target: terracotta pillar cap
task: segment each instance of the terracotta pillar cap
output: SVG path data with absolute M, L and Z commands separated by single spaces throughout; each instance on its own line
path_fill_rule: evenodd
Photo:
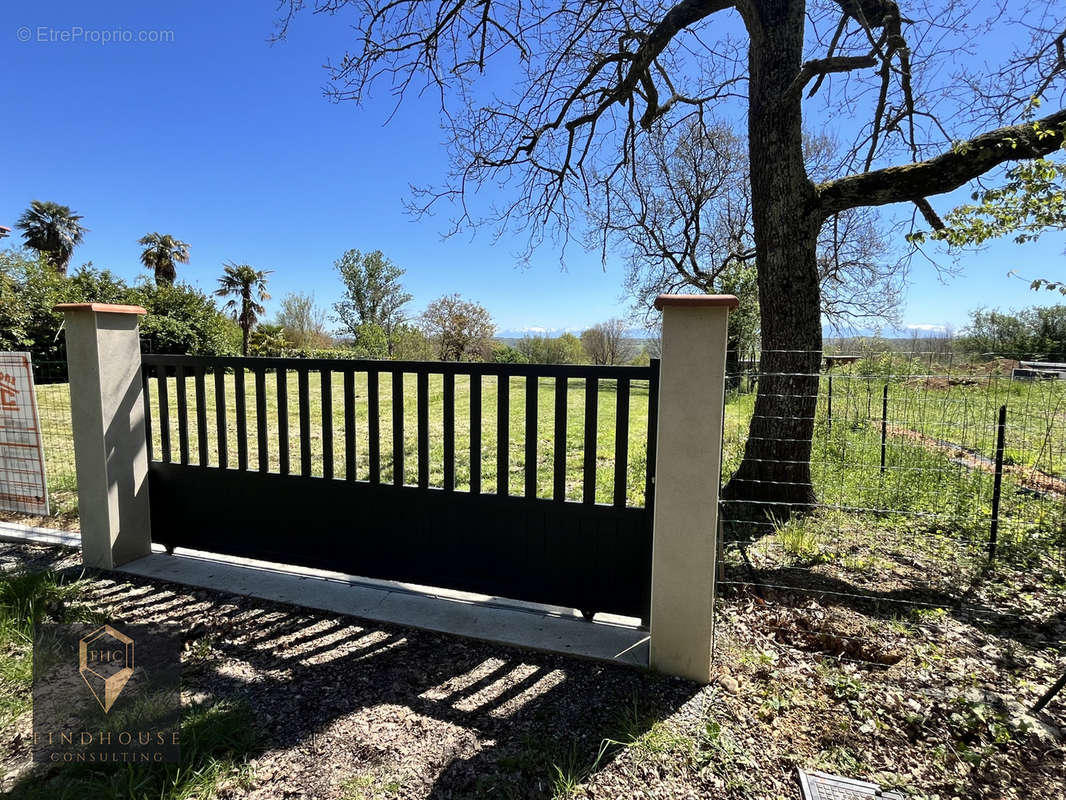
M 63 303 L 55 305 L 52 310 L 65 312 L 74 311 L 91 311 L 99 313 L 113 313 L 144 315 L 148 313 L 143 307 L 134 305 L 122 305 L 99 303 Z
M 717 307 L 724 307 L 732 310 L 739 306 L 739 299 L 733 295 L 683 294 L 660 294 L 654 301 L 655 308 L 661 310 L 667 307 L 700 307 L 704 308 Z

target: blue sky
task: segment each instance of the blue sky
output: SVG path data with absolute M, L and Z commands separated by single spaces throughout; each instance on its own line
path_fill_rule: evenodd
M 273 270 L 270 289 L 276 299 L 290 291 L 314 292 L 318 303 L 330 305 L 341 291 L 331 264 L 346 248 L 379 249 L 408 271 L 404 278 L 417 310 L 441 294 L 456 291 L 488 307 L 501 330 L 581 328 L 627 311 L 622 295 L 623 266 L 616 257 L 603 268 L 598 255 L 570 246 L 563 272 L 558 251 L 546 245 L 527 268 L 516 268 L 512 256 L 520 243 L 506 239 L 495 243 L 489 231 L 442 240 L 447 214 L 416 222 L 402 209 L 409 185 L 439 182 L 447 166 L 434 102 L 411 98 L 384 127 L 393 106 L 387 94 L 361 107 L 331 103 L 322 96 L 326 58 L 340 56 L 352 34 L 344 17 L 301 15 L 284 43 L 270 45 L 276 4 L 262 0 L 221 3 L 41 2 L 7 6 L 0 28 L 0 65 L 5 123 L 0 130 L 0 224 L 11 225 L 32 199 L 55 200 L 83 214 L 90 230 L 72 263 L 94 262 L 132 280 L 140 273 L 136 240 L 148 231 L 171 233 L 191 243 L 191 264 L 180 268 L 180 278 L 211 290 L 224 260 L 234 260 Z M 978 305 L 1022 307 L 1054 298 L 1030 292 L 1026 282 L 1005 276 L 1009 269 L 1049 277 L 1062 273 L 1066 235 L 1049 235 L 1023 248 L 1006 241 L 965 259 L 963 275 L 943 286 L 933 271 L 916 260 L 903 320 L 915 325 L 964 324 L 968 310 Z M 84 31 L 168 31 L 172 41 L 156 43 L 84 41 L 52 41 L 80 27 Z M 934 202 L 944 212 L 950 206 L 941 199 Z

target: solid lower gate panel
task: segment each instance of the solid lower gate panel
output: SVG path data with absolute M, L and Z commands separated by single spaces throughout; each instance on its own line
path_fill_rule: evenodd
M 159 544 L 342 572 L 371 578 L 400 581 L 647 619 L 650 594 L 651 523 L 648 509 L 574 503 L 306 477 L 155 462 L 149 463 L 152 539 Z

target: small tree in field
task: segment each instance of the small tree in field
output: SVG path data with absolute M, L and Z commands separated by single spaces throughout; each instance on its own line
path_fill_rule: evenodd
M 594 365 L 616 365 L 626 363 L 632 356 L 632 349 L 631 344 L 625 337 L 626 328 L 623 320 L 615 318 L 596 325 L 581 334 L 581 342 L 588 357 Z
M 434 359 L 434 348 L 432 343 L 421 328 L 411 324 L 402 323 L 393 329 L 393 346 L 392 357 L 398 360 L 426 361 Z
M 487 309 L 477 303 L 463 300 L 458 294 L 444 296 L 430 304 L 420 318 L 425 335 L 435 342 L 439 359 L 443 361 L 458 361 L 485 358 L 491 353 L 495 326 Z
M 246 264 L 226 263 L 224 267 L 224 275 L 218 279 L 219 288 L 214 291 L 216 296 L 230 297 L 223 307 L 232 311 L 235 319 L 242 331 L 242 355 L 247 356 L 249 351 L 250 332 L 265 309 L 261 303 L 271 297 L 266 290 L 267 276 L 272 271 L 258 271 Z
M 313 294 L 309 294 L 290 292 L 281 299 L 281 306 L 274 323 L 283 328 L 286 339 L 295 347 L 313 349 L 328 347 L 332 341 L 326 329 L 326 312 L 315 305 Z
M 365 324 L 379 325 L 385 333 L 391 356 L 393 348 L 392 341 L 394 328 L 404 321 L 403 308 L 413 297 L 403 289 L 400 279 L 405 271 L 386 258 L 380 250 L 367 253 L 352 249 L 345 252 L 334 264 L 345 286 L 344 298 L 334 305 L 338 320 L 344 324 L 353 335 L 358 335 L 359 326 Z
M 527 362 L 531 363 L 554 364 L 575 364 L 584 362 L 586 358 L 585 350 L 580 340 L 573 333 L 565 333 L 557 337 L 541 336 L 525 336 L 516 343 L 515 349 L 522 354 Z
M 249 345 L 251 354 L 257 357 L 280 357 L 292 346 L 292 342 L 286 338 L 284 330 L 281 325 L 271 324 L 258 324 L 250 334 Z

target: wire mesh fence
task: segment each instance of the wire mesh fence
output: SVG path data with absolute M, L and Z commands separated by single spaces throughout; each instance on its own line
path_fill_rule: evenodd
M 1060 600 L 1066 557 L 1066 371 L 1024 369 L 1017 358 L 965 358 L 943 353 L 833 355 L 806 353 L 747 362 L 730 378 L 723 449 L 723 554 L 720 586 L 725 599 L 751 599 L 769 637 L 797 647 L 869 663 L 890 664 L 902 658 L 901 639 L 943 630 L 945 616 L 955 615 L 996 627 L 1034 620 Z M 792 437 L 804 422 L 811 433 L 808 487 L 806 465 Z M 778 393 L 781 402 L 755 402 L 760 385 L 764 395 Z M 803 408 L 805 419 L 777 419 Z M 772 441 L 751 443 L 751 430 Z
M 76 477 L 69 387 L 67 375 L 67 365 L 65 361 L 42 361 L 34 360 L 32 364 L 36 389 L 37 405 L 45 454 L 45 468 L 51 515 L 62 520 L 76 519 L 78 512 L 77 481 Z

